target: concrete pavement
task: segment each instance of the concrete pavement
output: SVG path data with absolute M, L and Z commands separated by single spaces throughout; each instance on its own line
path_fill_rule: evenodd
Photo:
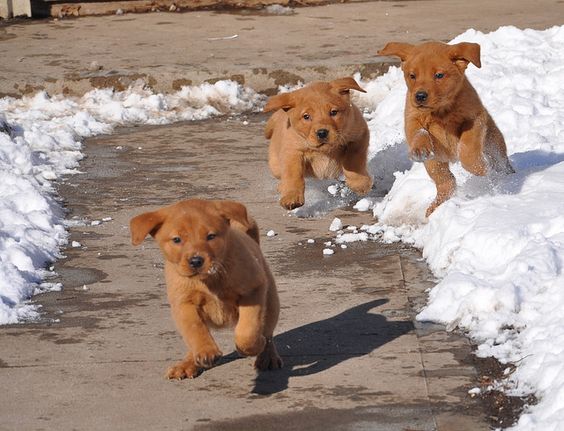
M 83 174 L 69 178 L 58 187 L 71 216 L 89 220 L 113 219 L 100 225 L 71 228 L 71 240 L 81 242 L 82 249 L 68 248 L 66 258 L 55 265 L 65 290 L 35 298 L 46 309 L 43 323 L 3 327 L 0 332 L 1 355 L 0 384 L 9 390 L 0 393 L 0 429 L 92 429 L 297 430 L 487 430 L 479 405 L 466 392 L 477 381 L 474 369 L 462 361 L 471 353 L 467 341 L 438 328 L 413 326 L 413 303 L 424 301 L 426 288 L 431 287 L 430 275 L 414 250 L 376 243 L 353 244 L 329 257 L 322 257 L 323 242 L 333 238 L 328 228 L 332 216 L 340 216 L 345 224 L 371 223 L 371 215 L 343 209 L 319 219 L 299 219 L 288 215 L 276 202 L 275 182 L 269 175 L 266 160 L 266 143 L 261 135 L 265 117 L 216 120 L 152 128 L 136 128 L 86 141 L 87 158 L 82 165 Z M 165 294 L 160 253 L 152 239 L 137 249 L 130 246 L 128 220 L 134 215 L 178 200 L 195 196 L 235 199 L 245 202 L 261 228 L 263 250 L 279 286 L 282 308 L 275 340 L 286 365 L 281 371 L 256 375 L 250 358 L 239 359 L 233 352 L 232 332 L 223 330 L 216 336 L 227 358 L 195 380 L 169 381 L 163 378 L 166 367 L 183 355 L 184 348 L 171 320 Z M 273 238 L 264 235 L 270 228 L 279 234 Z

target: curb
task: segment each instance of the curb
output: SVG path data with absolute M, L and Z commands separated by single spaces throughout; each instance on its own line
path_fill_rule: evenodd
M 212 84 L 221 80 L 232 80 L 259 93 L 269 96 L 278 93 L 279 86 L 295 85 L 301 82 L 305 83 L 317 80 L 330 80 L 344 76 L 351 76 L 356 73 L 360 73 L 364 79 L 373 79 L 385 73 L 391 65 L 399 65 L 399 62 L 387 61 L 379 61 L 359 64 L 349 64 L 336 67 L 318 66 L 292 67 L 285 69 L 275 69 L 271 70 L 265 67 L 259 67 L 247 70 L 239 70 L 235 72 L 224 71 L 176 71 L 158 75 L 142 72 L 99 71 L 67 74 L 62 78 L 55 80 L 32 83 L 24 81 L 14 83 L 14 92 L 0 92 L 0 98 L 5 96 L 16 97 L 33 94 L 43 90 L 52 95 L 59 94 L 67 96 L 80 97 L 93 89 L 111 88 L 117 91 L 123 91 L 132 85 L 141 85 L 158 93 L 170 93 L 178 91 L 184 86 L 197 85 L 204 83 Z

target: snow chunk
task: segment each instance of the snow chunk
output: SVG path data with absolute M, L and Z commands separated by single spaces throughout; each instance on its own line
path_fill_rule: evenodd
M 342 229 L 343 225 L 341 219 L 335 217 L 331 223 L 329 229 L 329 230 L 334 232 L 339 230 Z

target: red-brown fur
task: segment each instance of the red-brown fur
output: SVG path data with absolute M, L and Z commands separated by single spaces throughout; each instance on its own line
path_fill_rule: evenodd
M 209 201 L 193 199 L 185 201 L 154 211 L 141 214 L 133 218 L 130 223 L 132 243 L 138 246 L 150 233 L 158 243 L 165 259 L 165 274 L 168 298 L 175 323 L 189 351 L 185 358 L 168 369 L 167 377 L 171 379 L 195 378 L 202 369 L 211 367 L 222 354 L 210 333 L 209 329 L 235 325 L 235 343 L 238 351 L 245 356 L 257 356 L 255 367 L 261 370 L 281 368 L 282 363 L 272 339 L 279 313 L 279 303 L 275 282 L 260 249 L 257 223 L 250 217 L 242 204 L 230 201 Z M 193 267 L 193 258 L 201 259 L 201 266 Z
M 288 93 L 284 93 L 271 97 L 264 108 L 265 112 L 275 111 L 267 123 L 265 133 L 266 138 L 270 139 L 269 154 L 269 164 L 272 174 L 279 179 L 280 203 L 284 208 L 292 209 L 304 205 L 305 177 L 310 176 L 318 178 L 336 178 L 344 174 L 347 185 L 355 192 L 362 195 L 367 193 L 372 187 L 372 180 L 366 169 L 369 132 L 366 122 L 358 108 L 350 100 L 350 89 L 365 92 L 352 78 L 343 78 L 328 82 L 315 82 L 301 89 Z M 327 136 L 323 137 L 318 134 L 325 129 Z
M 378 52 L 379 55 L 398 56 L 402 61 L 402 68 L 408 89 L 405 108 L 405 131 L 411 159 L 423 162 L 428 173 L 435 183 L 437 190 L 436 198 L 427 209 L 426 216 L 430 215 L 438 206 L 453 195 L 456 187 L 455 179 L 449 168 L 449 163 L 458 160 L 466 170 L 475 175 L 483 176 L 492 171 L 502 173 L 513 173 L 514 171 L 508 159 L 506 145 L 502 134 L 480 100 L 479 96 L 464 74 L 469 62 L 480 68 L 480 45 L 473 43 L 461 43 L 453 45 L 437 42 L 429 42 L 418 45 L 391 42 Z M 425 100 L 420 100 L 424 92 L 427 96 Z

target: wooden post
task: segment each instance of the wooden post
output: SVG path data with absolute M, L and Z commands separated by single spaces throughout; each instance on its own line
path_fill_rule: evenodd
M 32 16 L 31 7 L 31 1 L 29 0 L 12 0 L 12 4 L 13 12 L 14 17 L 21 16 L 25 16 L 30 17 Z
M 25 16 L 30 17 L 32 16 L 31 9 L 31 0 L 0 0 L 0 17 L 5 19 L 14 17 Z
M 12 1 L 10 0 L 0 0 L 0 18 L 2 18 L 6 19 L 12 17 Z

